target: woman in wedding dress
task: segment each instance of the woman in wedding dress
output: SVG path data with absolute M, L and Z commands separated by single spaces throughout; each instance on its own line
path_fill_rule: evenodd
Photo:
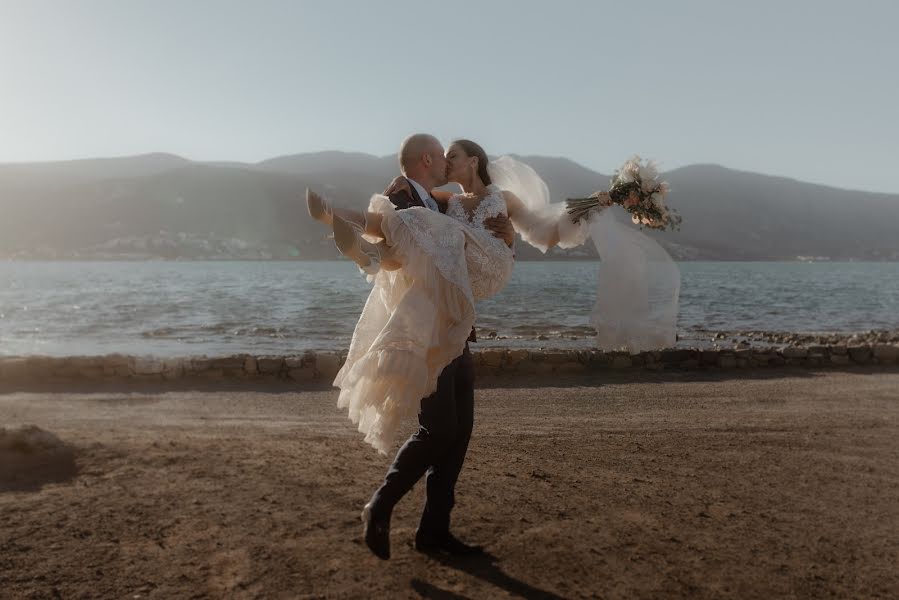
M 545 184 L 530 167 L 506 156 L 491 162 L 480 146 L 468 140 L 458 140 L 447 149 L 447 179 L 462 186 L 463 194 L 433 192 L 432 197 L 445 204 L 445 214 L 417 206 L 398 211 L 385 195 L 373 195 L 366 213 L 331 207 L 315 193 L 306 192 L 310 215 L 332 226 L 339 251 L 356 262 L 374 284 L 354 332 L 346 361 L 333 383 L 341 389 L 338 406 L 347 409 L 368 443 L 386 454 L 404 420 L 418 415 L 420 399 L 434 393 L 441 370 L 462 353 L 475 320 L 475 303 L 498 294 L 509 281 L 514 263 L 514 251 L 484 226 L 487 219 L 504 213 L 524 240 L 545 252 L 550 246 L 573 247 L 584 243 L 589 233 L 585 223 L 572 224 L 563 203 L 527 203 L 508 187 L 528 192 L 536 189 L 548 200 Z

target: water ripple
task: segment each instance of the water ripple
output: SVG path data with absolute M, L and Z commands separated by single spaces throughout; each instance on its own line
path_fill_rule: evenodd
M 370 287 L 349 262 L 156 262 L 152 263 L 0 262 L 0 354 L 97 354 L 113 352 L 167 355 L 178 354 L 283 353 L 346 347 Z M 679 329 L 690 338 L 689 332 L 715 330 L 856 331 L 899 328 L 899 263 L 681 263 L 682 283 Z M 514 345 L 547 338 L 589 346 L 588 315 L 594 301 L 598 264 L 585 262 L 520 263 L 504 293 L 478 306 L 480 334 Z

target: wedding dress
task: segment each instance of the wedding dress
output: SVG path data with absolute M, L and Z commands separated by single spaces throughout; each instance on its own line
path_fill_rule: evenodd
M 501 157 L 487 165 L 493 183 L 472 214 L 467 213 L 460 196 L 449 198 L 445 215 L 419 206 L 398 211 L 386 196 L 373 195 L 368 210 L 382 215 L 381 229 L 392 258 L 403 266 L 395 271 L 379 270 L 368 278 L 374 284 L 353 334 L 346 361 L 333 382 L 341 390 L 338 401 L 370 445 L 386 455 L 405 420 L 417 417 L 421 399 L 435 392 L 441 370 L 462 353 L 475 320 L 475 303 L 496 295 L 505 287 L 512 273 L 515 253 L 483 225 L 485 219 L 506 213 L 522 239 L 544 252 L 554 244 L 566 249 L 584 244 L 591 235 L 601 258 L 597 300 L 589 322 L 597 328 L 597 348 L 636 351 L 673 346 L 680 279 L 675 263 L 655 241 L 618 221 L 612 208 L 599 211 L 588 220 L 572 224 L 563 202 L 552 203 L 545 183 L 530 167 L 510 157 Z M 509 216 L 502 190 L 511 191 L 525 204 Z
M 341 390 L 337 406 L 348 409 L 349 417 L 365 435 L 365 441 L 386 455 L 404 420 L 417 416 L 421 400 L 435 391 L 440 373 L 453 360 L 462 354 L 475 320 L 475 303 L 500 293 L 510 279 L 514 262 L 514 251 L 484 226 L 485 219 L 508 213 L 501 187 L 492 184 L 472 214 L 467 213 L 460 196 L 449 198 L 445 215 L 419 206 L 397 211 L 388 198 L 378 195 L 372 197 L 368 210 L 382 215 L 381 228 L 392 259 L 402 263 L 402 268 L 392 271 L 381 270 L 369 276 L 373 286 L 354 332 L 346 360 L 333 384 Z M 565 219 L 552 219 L 536 214 L 513 220 L 513 225 L 528 233 L 532 241 L 553 239 Z M 562 225 L 562 233 L 581 244 L 585 238 L 584 227 Z

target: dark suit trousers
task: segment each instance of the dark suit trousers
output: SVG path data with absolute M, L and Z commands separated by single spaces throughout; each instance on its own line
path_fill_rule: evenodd
M 422 476 L 427 473 L 427 499 L 418 530 L 429 534 L 440 535 L 448 532 L 450 516 L 454 503 L 454 489 L 465 458 L 473 426 L 474 398 L 474 371 L 472 358 L 466 343 L 463 354 L 450 363 L 440 375 L 435 393 L 421 401 L 419 416 L 420 427 L 401 447 L 387 473 L 383 484 L 374 494 L 371 501 L 372 516 L 389 519 L 394 507 Z

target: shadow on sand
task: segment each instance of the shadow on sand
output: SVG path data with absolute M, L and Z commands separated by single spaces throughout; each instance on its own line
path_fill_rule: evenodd
M 497 564 L 498 558 L 488 553 L 482 555 L 466 557 L 451 557 L 432 554 L 429 558 L 445 566 L 468 574 L 494 586 L 513 596 L 530 599 L 551 600 L 564 600 L 562 596 L 536 587 L 513 577 L 504 572 Z M 430 598 L 450 600 L 464 599 L 468 597 L 444 590 L 415 577 L 410 583 L 412 588 L 424 598 Z

